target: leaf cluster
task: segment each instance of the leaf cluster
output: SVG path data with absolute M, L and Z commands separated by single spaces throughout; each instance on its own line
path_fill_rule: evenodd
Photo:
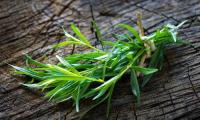
M 93 26 L 100 40 L 101 44 L 105 47 L 112 48 L 107 50 L 103 50 L 96 48 L 91 45 L 89 41 L 80 31 L 73 23 L 71 26 L 71 30 L 75 33 L 75 37 L 71 35 L 63 28 L 64 33 L 66 37 L 66 41 L 60 43 L 54 46 L 54 48 L 59 48 L 65 46 L 74 44 L 79 45 L 86 46 L 92 50 L 89 52 L 79 53 L 71 55 L 67 55 L 62 57 L 56 56 L 59 61 L 59 63 L 55 65 L 51 64 L 45 64 L 38 61 L 32 59 L 30 56 L 26 55 L 26 63 L 28 63 L 28 66 L 24 67 L 11 66 L 16 69 L 15 73 L 18 74 L 29 76 L 35 79 L 34 82 L 31 82 L 23 84 L 25 86 L 36 89 L 42 89 L 45 93 L 45 98 L 57 102 L 62 102 L 68 100 L 73 100 L 77 112 L 79 111 L 80 101 L 86 99 L 91 99 L 95 101 L 93 105 L 88 110 L 92 109 L 101 103 L 107 100 L 107 115 L 108 117 L 111 104 L 111 100 L 114 88 L 115 88 L 116 84 L 124 74 L 128 73 L 130 76 L 130 86 L 134 96 L 136 97 L 138 103 L 140 103 L 141 92 L 141 88 L 145 86 L 151 78 L 155 72 L 162 68 L 163 64 L 164 56 L 164 49 L 167 45 L 174 44 L 178 44 L 182 43 L 180 39 L 177 36 L 178 29 L 184 22 L 176 26 L 169 24 L 164 26 L 160 29 L 153 33 L 147 36 L 141 36 L 138 31 L 131 26 L 127 24 L 119 24 L 118 26 L 128 31 L 131 34 L 114 34 L 116 41 L 112 42 L 103 38 L 101 32 L 99 28 L 95 22 L 93 22 Z M 149 61 L 145 67 L 139 65 L 143 55 L 144 55 L 148 52 L 152 52 L 152 55 L 149 59 Z M 153 50 L 152 48 L 148 49 L 143 45 L 146 43 L 155 43 L 155 47 Z M 138 73 L 143 76 L 142 79 L 139 79 Z

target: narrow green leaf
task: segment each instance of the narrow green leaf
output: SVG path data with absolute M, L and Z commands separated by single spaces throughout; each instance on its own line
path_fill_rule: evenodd
M 180 45 L 190 45 L 192 44 L 188 41 L 185 41 L 179 38 L 177 38 L 177 40 L 175 44 Z
M 95 100 L 99 98 L 105 94 L 107 90 L 108 89 L 104 89 L 100 90 L 100 92 L 92 99 Z
M 133 69 L 144 74 L 145 75 L 151 74 L 157 72 L 159 70 L 155 68 L 146 68 L 139 66 L 132 66 Z
M 84 60 L 88 61 L 92 61 L 96 60 L 96 58 L 101 56 L 107 53 L 102 53 L 98 52 L 94 51 L 96 52 L 89 52 L 85 53 L 75 54 L 69 55 L 64 58 L 66 60 L 71 64 L 76 63 L 80 61 L 84 61 Z
M 177 40 L 176 36 L 176 32 L 170 32 L 174 42 L 178 41 Z
M 88 69 L 96 66 L 93 64 L 72 64 L 74 68 L 78 70 L 81 69 Z
M 42 76 L 41 76 L 35 71 L 24 68 L 18 67 L 13 65 L 9 65 L 12 67 L 17 70 L 21 72 L 21 74 L 22 74 L 33 77 L 34 78 L 38 79 L 42 79 Z
M 104 41 L 106 40 L 102 41 L 102 44 L 105 46 L 111 46 L 112 47 L 116 45 L 116 43 L 111 41 Z
M 41 89 L 43 87 L 41 85 L 35 84 L 21 84 L 21 85 L 31 88 Z
M 47 67 L 47 65 L 39 62 L 35 60 L 34 60 L 29 56 L 26 54 L 25 53 L 25 57 L 28 63 L 29 63 L 42 67 Z
M 80 39 L 82 41 L 88 45 L 90 45 L 89 41 L 87 39 L 80 31 L 76 26 L 75 24 L 71 24 L 71 27 L 73 31 Z
M 79 72 L 68 62 L 63 58 L 58 56 L 56 56 L 61 63 L 65 66 L 72 72 L 79 75 Z
M 138 41 L 142 43 L 142 39 L 140 37 L 138 32 L 136 31 L 138 30 L 136 30 L 132 27 L 126 24 L 120 24 L 117 26 L 119 26 L 126 29 L 132 33 L 136 38 Z
M 78 75 L 67 70 L 61 67 L 55 65 L 47 64 L 48 68 L 54 71 L 58 71 L 66 75 L 77 76 L 78 76 Z
M 80 83 L 77 81 L 70 81 L 60 84 L 58 84 L 55 88 L 48 92 L 45 96 L 45 98 L 49 98 L 49 100 L 52 100 L 60 102 L 65 100 L 71 98 L 74 93 L 76 90 L 77 89 L 73 89 Z
M 109 98 L 108 96 L 107 106 L 107 110 L 106 117 L 109 118 L 109 116 L 111 109 L 111 101 L 113 92 L 115 85 L 116 84 L 113 84 L 110 89 L 108 94 Z
M 53 48 L 58 48 L 70 45 L 74 44 L 78 44 L 79 46 L 80 42 L 74 41 L 63 41 L 65 42 L 61 42 L 53 46 Z
M 164 47 L 161 43 L 157 48 L 153 55 L 152 56 L 150 60 L 149 66 L 147 67 L 152 68 L 157 68 L 158 66 L 159 61 L 162 59 L 163 59 L 164 55 L 163 57 L 163 53 Z M 152 77 L 154 75 L 152 74 L 144 76 L 143 82 L 142 83 L 142 87 L 144 87 Z
M 140 98 L 141 94 L 140 96 L 140 90 L 138 82 L 136 73 L 135 72 L 134 68 L 131 68 L 131 82 L 130 82 L 133 94 L 137 97 L 137 103 L 140 104 Z
M 79 112 L 79 106 L 80 94 L 80 86 L 78 86 L 77 94 L 75 102 L 77 103 L 75 103 L 76 105 L 76 111 Z
M 76 42 L 80 42 L 81 43 L 81 41 L 80 40 L 72 36 L 72 35 L 69 34 L 64 28 L 64 27 L 62 27 L 65 35 L 67 38 L 70 38 L 70 41 L 76 41 Z M 83 43 L 82 44 L 83 44 Z
M 177 25 L 177 29 L 181 27 L 181 26 L 187 22 L 187 20 L 184 21 Z

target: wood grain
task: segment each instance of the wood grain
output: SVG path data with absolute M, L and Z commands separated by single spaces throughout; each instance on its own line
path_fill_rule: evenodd
M 113 98 L 113 104 L 110 120 L 169 120 L 173 119 L 178 120 L 183 120 L 200 119 L 200 41 L 200 0 L 1 0 L 0 3 L 0 120 L 28 120 L 32 119 L 37 120 L 68 120 L 77 119 L 79 114 L 75 112 L 70 102 L 56 104 L 42 99 L 40 92 L 26 89 L 20 86 L 19 83 L 24 81 L 26 78 L 11 76 L 10 73 L 11 68 L 6 63 L 18 65 L 24 65 L 23 54 L 27 53 L 31 55 L 36 59 L 40 59 L 48 62 L 52 60 L 56 54 L 64 54 L 71 53 L 73 47 L 64 48 L 57 51 L 51 49 L 52 45 L 64 39 L 60 26 L 63 25 L 70 32 L 69 25 L 73 22 L 79 26 L 84 34 L 91 39 L 91 43 L 98 46 L 97 38 L 90 27 L 91 21 L 94 20 L 99 24 L 103 31 L 105 38 L 112 39 L 110 32 L 125 32 L 114 27 L 117 23 L 127 23 L 137 28 L 136 25 L 136 12 L 140 10 L 143 14 L 143 22 L 145 30 L 145 34 L 151 33 L 157 28 L 169 22 L 175 24 L 177 24 L 184 20 L 188 20 L 187 24 L 182 27 L 180 36 L 185 39 L 191 42 L 191 46 L 174 46 L 167 49 L 166 54 L 166 62 L 165 69 L 157 74 L 147 86 L 143 89 L 141 106 L 135 107 L 135 99 L 130 91 L 129 78 L 123 78 L 119 83 L 115 90 Z M 106 103 L 92 111 L 84 118 L 87 120 L 105 120 Z M 43 55 L 50 56 L 48 60 L 41 59 Z M 85 102 L 82 106 L 82 111 L 88 107 Z M 77 48 L 76 52 L 86 50 L 85 48 Z

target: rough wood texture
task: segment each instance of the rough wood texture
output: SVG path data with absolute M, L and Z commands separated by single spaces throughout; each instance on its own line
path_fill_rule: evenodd
M 10 75 L 10 68 L 5 63 L 10 63 L 19 65 L 23 64 L 23 54 L 28 53 L 37 58 L 41 59 L 41 55 L 53 56 L 57 54 L 63 54 L 70 53 L 73 48 L 68 48 L 57 51 L 50 50 L 52 44 L 63 40 L 63 35 L 60 29 L 59 25 L 63 25 L 67 28 L 71 22 L 75 22 L 88 37 L 92 39 L 91 43 L 96 44 L 96 40 L 95 35 L 91 35 L 90 22 L 95 19 L 103 30 L 108 30 L 104 33 L 106 37 L 111 37 L 108 33 L 121 30 L 113 29 L 113 25 L 121 22 L 130 24 L 135 26 L 136 20 L 135 13 L 140 10 L 143 14 L 143 20 L 146 33 L 150 33 L 165 23 L 170 22 L 176 24 L 184 20 L 188 19 L 188 24 L 183 27 L 181 36 L 185 39 L 189 40 L 192 44 L 191 46 L 186 46 L 172 47 L 166 51 L 167 56 L 166 69 L 160 72 L 143 90 L 141 107 L 134 108 L 134 98 L 130 90 L 128 79 L 122 79 L 117 88 L 113 100 L 113 108 L 111 114 L 111 120 L 157 120 L 170 119 L 183 120 L 200 119 L 200 40 L 200 0 L 1 0 L 0 3 L 0 90 L 0 120 L 23 120 L 27 119 L 44 120 L 50 119 L 55 120 L 67 120 L 76 119 L 77 115 L 69 102 L 60 104 L 59 105 L 43 100 L 40 96 L 37 91 L 32 91 L 22 88 L 18 83 L 23 82 L 22 78 L 17 78 Z M 92 120 L 105 120 L 105 104 L 104 107 L 99 107 L 90 113 L 85 119 Z

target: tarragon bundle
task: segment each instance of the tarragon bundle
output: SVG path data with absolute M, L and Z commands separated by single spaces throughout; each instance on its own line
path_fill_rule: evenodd
M 67 40 L 58 44 L 53 47 L 61 47 L 74 44 L 87 47 L 91 49 L 91 51 L 87 52 L 68 55 L 62 57 L 56 56 L 59 61 L 59 64 L 45 64 L 35 60 L 28 56 L 26 56 L 26 62 L 30 65 L 23 67 L 11 66 L 16 69 L 15 73 L 29 76 L 34 78 L 34 82 L 30 82 L 22 85 L 30 88 L 41 89 L 45 93 L 45 97 L 52 101 L 61 102 L 69 100 L 73 100 L 78 113 L 80 104 L 79 106 L 80 101 L 86 99 L 90 99 L 94 100 L 94 104 L 88 109 L 90 110 L 101 103 L 107 100 L 107 116 L 108 116 L 110 108 L 113 91 L 117 83 L 124 74 L 130 75 L 130 87 L 133 93 L 136 98 L 138 103 L 140 102 L 141 92 L 141 88 L 144 87 L 153 75 L 156 72 L 162 68 L 163 64 L 164 54 L 164 50 L 166 46 L 173 44 L 178 44 L 183 43 L 177 36 L 178 28 L 184 24 L 183 22 L 176 26 L 174 25 L 168 24 L 157 30 L 153 33 L 149 35 L 145 36 L 140 21 L 138 24 L 141 32 L 138 32 L 132 27 L 126 24 L 119 24 L 118 26 L 128 31 L 130 34 L 115 34 L 114 36 L 116 40 L 112 41 L 104 40 L 98 26 L 93 21 L 93 28 L 95 28 L 96 34 L 102 44 L 103 48 L 111 48 L 109 49 L 98 49 L 91 45 L 89 41 L 80 31 L 73 23 L 71 26 L 71 30 L 75 33 L 75 37 L 71 35 L 63 29 Z

